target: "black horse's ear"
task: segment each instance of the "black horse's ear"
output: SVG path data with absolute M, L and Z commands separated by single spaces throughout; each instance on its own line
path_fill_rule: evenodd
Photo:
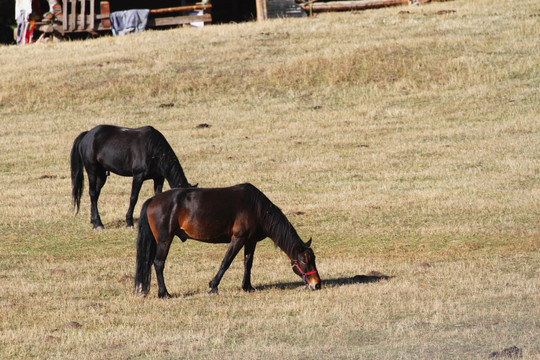
M 195 184 L 190 187 L 194 188 L 198 188 L 198 183 Z
M 306 247 L 306 248 L 310 248 L 311 246 L 312 240 L 311 236 L 310 238 L 306 244 L 305 243 Z

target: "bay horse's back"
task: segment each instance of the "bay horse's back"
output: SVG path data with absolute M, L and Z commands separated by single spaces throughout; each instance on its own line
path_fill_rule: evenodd
M 263 194 L 251 184 L 240 184 L 234 186 L 222 188 L 201 188 L 173 189 L 153 197 L 151 202 L 148 206 L 148 215 L 154 223 L 175 222 L 166 226 L 173 228 L 178 227 L 179 232 L 184 236 L 183 240 L 189 238 L 205 242 L 216 243 L 226 243 L 231 241 L 231 234 L 248 229 L 256 233 L 257 237 L 261 237 L 258 221 L 258 212 L 255 205 L 257 194 Z M 173 210 L 174 214 L 170 215 Z

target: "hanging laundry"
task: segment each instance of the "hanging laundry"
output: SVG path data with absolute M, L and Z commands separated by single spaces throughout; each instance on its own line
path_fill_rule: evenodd
M 110 14 L 110 19 L 112 32 L 114 36 L 130 34 L 131 33 L 141 32 L 145 30 L 150 10 L 146 9 L 136 9 L 132 10 L 118 11 Z

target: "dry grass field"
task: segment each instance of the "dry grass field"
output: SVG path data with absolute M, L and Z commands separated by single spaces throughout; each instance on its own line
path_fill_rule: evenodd
M 460 0 L 359 12 L 322 14 L 315 17 L 148 32 L 126 37 L 52 43 L 24 47 L 0 46 L 0 358 L 5 359 L 416 359 L 487 359 L 490 354 L 516 345 L 525 359 L 540 359 L 540 6 L 536 0 Z M 101 192 L 100 209 L 105 231 L 92 231 L 86 178 L 80 214 L 73 216 L 68 156 L 75 136 L 101 122 L 132 127 L 152 125 L 166 136 L 179 158 L 189 181 L 205 188 L 251 181 L 282 209 L 305 241 L 311 236 L 324 289 L 314 292 L 300 290 L 301 281 L 290 269 L 287 257 L 267 239 L 257 247 L 253 269 L 254 294 L 241 292 L 242 262 L 238 257 L 223 278 L 218 296 L 208 296 L 208 282 L 217 270 L 227 246 L 174 241 L 164 272 L 172 299 L 158 300 L 155 275 L 149 296 L 143 300 L 133 294 L 136 231 L 123 228 L 132 181 L 112 174 Z M 137 218 L 143 200 L 152 195 L 151 181 L 144 185 L 135 212 Z

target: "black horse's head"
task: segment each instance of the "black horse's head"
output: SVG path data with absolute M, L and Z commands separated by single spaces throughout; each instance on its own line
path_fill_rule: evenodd
M 310 239 L 298 253 L 296 259 L 291 260 L 292 270 L 298 275 L 302 278 L 306 286 L 311 290 L 317 290 L 321 288 L 321 280 L 318 273 L 315 262 L 315 256 L 313 251 L 310 246 L 312 241 L 311 237 Z

